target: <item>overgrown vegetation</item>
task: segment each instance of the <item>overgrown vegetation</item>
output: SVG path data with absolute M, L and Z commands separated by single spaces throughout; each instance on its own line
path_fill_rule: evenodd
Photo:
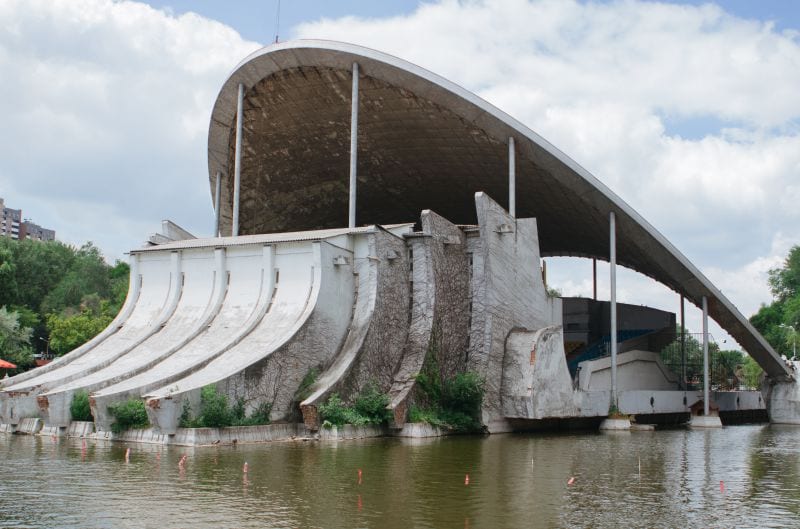
M 128 290 L 129 266 L 123 262 L 117 262 L 113 267 L 106 264 L 99 250 L 90 243 L 78 248 L 55 241 L 44 242 L 31 240 L 18 241 L 0 236 L 0 307 L 5 307 L 5 312 L 0 317 L 0 350 L 2 358 L 18 365 L 21 371 L 33 366 L 35 352 L 62 355 L 83 344 L 103 329 L 119 311 Z M 16 344 L 12 347 L 6 346 L 4 342 Z
M 485 380 L 475 372 L 459 373 L 450 378 L 444 378 L 440 373 L 435 351 L 429 353 L 422 371 L 417 376 L 417 404 L 413 405 L 409 412 L 409 421 L 414 422 L 425 422 L 431 425 L 459 432 L 476 432 L 482 430 L 480 415 L 485 391 Z
M 111 426 L 112 432 L 117 433 L 132 429 L 139 429 L 146 428 L 150 426 L 146 411 L 145 404 L 142 400 L 133 398 L 126 401 L 114 404 L 108 407 L 109 412 L 115 419 Z
M 306 374 L 302 380 L 300 385 L 294 396 L 294 401 L 298 403 L 303 401 L 311 395 L 311 388 L 316 381 L 320 373 L 320 369 L 313 366 Z
M 84 390 L 79 390 L 74 393 L 70 406 L 71 417 L 73 421 L 93 421 L 94 419 L 91 411 L 88 392 Z
M 269 424 L 272 403 L 261 403 L 250 415 L 246 415 L 246 403 L 244 398 L 239 398 L 230 406 L 227 395 L 220 393 L 214 384 L 202 388 L 201 393 L 200 414 L 192 419 L 192 411 L 188 401 L 185 401 L 179 423 L 179 427 L 190 428 L 214 428 L 234 426 L 249 426 Z
M 337 393 L 333 393 L 319 408 L 319 414 L 324 426 L 341 426 L 345 424 L 362 425 L 377 425 L 386 424 L 392 416 L 387 408 L 389 401 L 389 397 L 379 389 L 376 383 L 369 383 L 358 395 L 351 405 L 345 404 Z

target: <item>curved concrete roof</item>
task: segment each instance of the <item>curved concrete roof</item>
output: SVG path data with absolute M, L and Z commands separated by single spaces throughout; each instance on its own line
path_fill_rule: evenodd
M 507 204 L 507 138 L 516 138 L 516 216 L 538 218 L 541 255 L 608 258 L 608 213 L 613 210 L 617 217 L 617 263 L 652 277 L 699 306 L 703 295 L 708 297 L 710 315 L 754 357 L 773 378 L 790 374 L 784 363 L 751 324 L 694 265 L 641 216 L 590 173 L 529 128 L 463 88 L 414 64 L 373 50 L 341 42 L 306 40 L 281 43 L 258 50 L 239 64 L 225 82 L 214 105 L 209 132 L 209 182 L 213 198 L 215 173 L 222 172 L 221 232 L 230 232 L 232 215 L 233 169 L 237 91 L 241 82 L 245 89 L 240 215 L 240 235 L 341 227 L 347 225 L 348 204 L 351 74 L 353 61 L 359 64 L 359 108 L 357 224 L 389 224 L 417 219 L 422 209 L 431 209 L 457 223 L 475 223 L 474 192 L 483 191 L 502 204 Z

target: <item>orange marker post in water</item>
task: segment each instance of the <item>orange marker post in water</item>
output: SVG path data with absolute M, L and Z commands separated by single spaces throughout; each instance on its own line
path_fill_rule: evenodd
M 466 474 L 465 477 L 464 484 L 465 486 L 469 485 L 470 481 L 469 474 Z
M 361 485 L 362 483 L 362 469 L 358 469 L 357 471 L 358 477 L 358 484 Z
M 725 492 L 725 488 L 724 481 L 721 480 L 720 483 L 720 492 L 723 493 Z
M 247 462 L 245 462 L 243 466 L 243 470 L 242 470 L 244 474 L 247 474 L 249 471 L 249 467 Z
M 573 485 L 576 480 L 577 479 L 573 476 L 574 477 L 570 477 L 567 483 L 569 486 Z

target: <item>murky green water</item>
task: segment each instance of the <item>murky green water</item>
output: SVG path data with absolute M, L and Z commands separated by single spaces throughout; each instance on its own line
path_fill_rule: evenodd
M 800 428 L 765 426 L 737 426 L 715 431 L 676 430 L 626 434 L 522 434 L 407 441 L 384 439 L 330 443 L 279 443 L 268 445 L 192 449 L 88 442 L 83 450 L 82 441 L 0 435 L 0 527 L 214 528 L 219 527 L 287 528 L 534 527 L 800 527 Z M 178 466 L 183 454 L 188 456 L 183 471 Z M 130 462 L 124 461 L 126 448 L 131 447 Z M 245 477 L 241 469 L 246 461 L 250 471 Z

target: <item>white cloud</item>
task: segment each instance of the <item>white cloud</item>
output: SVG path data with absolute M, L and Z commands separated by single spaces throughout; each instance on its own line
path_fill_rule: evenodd
M 602 2 L 504 0 L 463 2 L 452 0 L 423 6 L 411 15 L 378 20 L 351 18 L 308 23 L 296 28 L 297 37 L 345 40 L 395 54 L 465 86 L 531 127 L 596 175 L 654 225 L 718 284 L 746 316 L 753 313 L 761 302 L 769 301 L 765 271 L 793 245 L 800 243 L 800 92 L 800 37 L 797 31 L 778 32 L 771 24 L 738 18 L 713 5 L 694 6 L 632 1 Z M 677 310 L 677 295 L 636 274 L 620 284 L 622 300 Z M 573 266 L 566 267 L 579 275 L 555 274 L 566 294 L 591 295 L 591 283 Z M 693 139 L 680 125 L 693 120 L 704 123 L 712 130 Z
M 5 120 L 0 132 L 0 193 L 10 207 L 21 208 L 39 224 L 56 229 L 58 238 L 77 245 L 92 239 L 111 258 L 121 257 L 123 252 L 138 246 L 149 232 L 156 231 L 162 218 L 170 218 L 201 234 L 209 234 L 213 220 L 207 183 L 206 136 L 213 101 L 227 74 L 246 55 L 259 46 L 242 40 L 236 31 L 220 23 L 189 13 L 176 17 L 135 2 L 114 2 L 107 0 L 11 0 L 0 3 L 0 72 L 0 112 Z

